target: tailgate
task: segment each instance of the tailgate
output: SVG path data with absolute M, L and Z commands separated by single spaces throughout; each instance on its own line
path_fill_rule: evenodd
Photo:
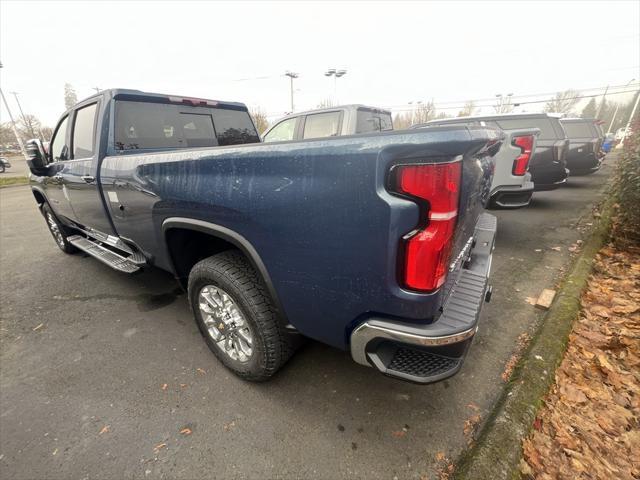
M 463 159 L 462 178 L 462 187 L 460 192 L 458 218 L 454 243 L 449 262 L 449 272 L 446 283 L 443 287 L 443 301 L 448 296 L 459 275 L 461 268 L 468 259 L 474 244 L 474 234 L 479 218 L 484 212 L 490 193 L 495 167 L 496 155 L 507 143 L 501 131 L 502 147 L 499 142 L 494 145 L 471 154 L 465 155 Z M 469 127 L 471 134 L 476 135 L 481 134 L 473 127 Z M 525 132 L 536 129 L 526 129 Z

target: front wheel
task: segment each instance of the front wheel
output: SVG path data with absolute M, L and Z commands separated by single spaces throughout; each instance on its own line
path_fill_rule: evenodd
M 75 253 L 78 249 L 70 244 L 67 239 L 68 235 L 67 235 L 65 227 L 60 223 L 48 204 L 45 203 L 42 208 L 42 211 L 48 228 L 58 247 L 64 252 L 68 254 Z
M 0 173 L 4 173 L 5 171 L 5 166 L 1 161 L 0 163 Z
M 227 251 L 202 260 L 192 268 L 188 281 L 188 293 L 191 307 L 194 313 L 197 324 L 209 348 L 226 367 L 243 379 L 254 381 L 263 381 L 269 379 L 290 357 L 293 349 L 291 339 L 281 322 L 276 309 L 259 275 L 243 255 L 235 251 Z

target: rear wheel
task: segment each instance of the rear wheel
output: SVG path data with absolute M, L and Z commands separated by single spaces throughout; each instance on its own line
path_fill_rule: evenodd
M 42 212 L 45 218 L 46 224 L 58 247 L 64 252 L 70 254 L 76 252 L 77 248 L 70 244 L 67 239 L 68 236 L 65 227 L 60 223 L 48 204 L 45 203 L 42 208 Z
M 0 163 L 0 173 L 4 173 L 5 171 L 5 166 L 1 161 Z
M 242 378 L 253 381 L 264 381 L 271 377 L 291 356 L 293 349 L 291 337 L 284 329 L 272 300 L 258 274 L 243 255 L 236 251 L 227 251 L 202 260 L 194 266 L 189 275 L 188 287 L 189 301 L 199 328 L 209 348 L 226 367 Z

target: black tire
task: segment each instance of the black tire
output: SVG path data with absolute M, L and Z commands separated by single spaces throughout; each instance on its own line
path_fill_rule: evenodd
M 5 166 L 4 164 L 0 162 L 0 173 L 4 173 L 5 171 Z
M 64 253 L 71 254 L 76 252 L 79 250 L 68 242 L 67 237 L 69 236 L 68 231 L 57 218 L 47 203 L 42 206 L 42 213 L 45 219 L 46 224 L 56 244 Z
M 202 260 L 194 266 L 190 273 L 188 281 L 188 293 L 190 304 L 200 331 L 210 349 L 227 368 L 243 379 L 253 381 L 265 381 L 274 375 L 293 353 L 293 339 L 285 329 L 272 300 L 261 278 L 244 256 L 239 251 L 227 251 Z M 229 296 L 244 318 L 252 336 L 252 355 L 243 362 L 228 355 L 216 342 L 209 333 L 200 307 L 199 300 L 201 291 L 208 286 L 219 287 Z

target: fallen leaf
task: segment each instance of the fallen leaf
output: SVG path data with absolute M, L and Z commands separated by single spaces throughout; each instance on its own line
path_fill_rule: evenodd
M 445 460 L 445 453 L 442 451 L 440 451 L 436 453 L 435 457 L 436 461 L 440 462 Z
M 108 425 L 106 425 L 100 430 L 99 435 L 106 433 L 110 431 L 110 426 Z
M 154 447 L 154 450 L 156 453 L 162 449 L 168 446 L 167 445 L 167 444 L 163 442 L 158 444 Z
M 404 430 L 399 430 L 401 431 L 396 431 L 392 432 L 392 436 L 396 438 L 401 438 L 405 436 L 406 435 L 406 431 Z
M 224 424 L 223 427 L 224 431 L 230 431 L 235 425 L 235 421 L 231 421 L 231 422 Z
M 163 391 L 167 390 L 168 386 L 168 385 L 169 384 L 166 383 L 162 384 L 161 388 Z
M 535 306 L 537 302 L 537 298 L 531 297 L 526 297 L 525 300 L 528 303 Z
M 561 251 L 561 247 L 559 246 L 556 246 L 549 248 L 554 251 L 559 251 L 557 252 Z
M 479 411 L 480 407 L 474 403 L 472 402 L 468 404 L 467 403 L 467 407 L 472 409 L 476 411 Z
M 199 373 L 204 375 L 205 373 L 206 375 L 206 371 L 205 370 L 201 368 L 197 368 L 196 371 Z
M 187 436 L 192 434 L 192 430 L 188 427 L 184 427 L 184 428 L 180 430 L 180 434 Z

